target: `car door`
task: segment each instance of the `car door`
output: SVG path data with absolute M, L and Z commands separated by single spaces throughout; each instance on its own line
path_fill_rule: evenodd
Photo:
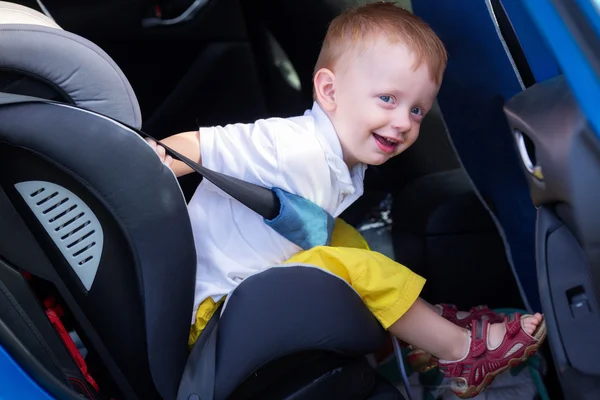
M 600 228 L 600 2 L 596 0 L 522 0 L 522 14 L 526 15 L 551 52 L 560 70 L 556 76 L 549 75 L 510 99 L 505 106 L 505 111 L 529 186 L 532 199 L 537 209 L 536 246 L 537 275 L 542 308 L 548 325 L 548 340 L 565 398 L 581 400 L 600 398 Z M 522 46 L 525 55 L 535 60 L 535 49 Z

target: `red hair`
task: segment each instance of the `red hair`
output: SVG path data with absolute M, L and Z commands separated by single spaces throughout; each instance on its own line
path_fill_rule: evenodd
M 336 63 L 344 53 L 356 49 L 365 42 L 365 38 L 372 37 L 377 34 L 383 34 L 387 36 L 391 43 L 401 43 L 407 46 L 413 53 L 416 59 L 415 69 L 424 63 L 428 66 L 432 81 L 440 85 L 447 62 L 447 53 L 443 44 L 439 38 L 423 20 L 411 13 L 391 3 L 377 2 L 352 8 L 346 11 L 334 19 L 329 27 L 315 68 L 315 72 L 322 68 L 334 69 Z

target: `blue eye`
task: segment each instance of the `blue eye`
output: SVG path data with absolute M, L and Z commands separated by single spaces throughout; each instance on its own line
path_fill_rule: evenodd
M 387 95 L 381 95 L 383 96 L 379 96 L 379 97 L 383 102 L 388 103 L 393 103 L 393 98 L 391 96 Z
M 423 113 L 422 109 L 421 109 L 417 107 L 416 107 L 412 109 L 411 112 L 412 113 L 418 116 L 422 116 L 423 114 Z

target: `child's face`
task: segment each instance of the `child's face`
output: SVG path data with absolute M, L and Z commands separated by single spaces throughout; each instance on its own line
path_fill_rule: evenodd
M 402 152 L 412 145 L 418 137 L 421 122 L 425 114 L 430 110 L 440 87 L 431 79 L 428 67 L 423 64 L 415 68 L 415 58 L 404 44 L 392 44 L 385 40 L 375 40 L 361 54 L 344 57 L 340 62 L 334 77 L 334 107 L 328 113 L 339 137 L 344 154 L 344 160 L 350 166 L 360 162 L 372 165 L 380 165 Z

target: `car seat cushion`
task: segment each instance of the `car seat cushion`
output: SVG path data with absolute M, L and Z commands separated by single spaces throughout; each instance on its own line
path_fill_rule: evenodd
M 311 350 L 323 350 L 351 356 L 358 356 L 374 351 L 385 343 L 386 332 L 367 308 L 353 289 L 343 280 L 318 268 L 302 266 L 287 266 L 280 268 L 272 268 L 246 279 L 230 294 L 219 323 L 215 390 L 216 398 L 225 398 L 247 377 L 264 364 L 291 354 Z

